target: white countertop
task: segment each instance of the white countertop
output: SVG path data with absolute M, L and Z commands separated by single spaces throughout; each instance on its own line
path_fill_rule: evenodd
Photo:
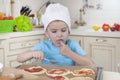
M 103 71 L 103 80 L 120 80 L 120 73 L 107 71 Z
M 110 32 L 103 32 L 102 30 L 96 31 L 93 30 L 93 29 L 86 27 L 82 27 L 75 29 L 71 29 L 71 34 L 74 35 L 87 36 L 94 36 L 103 37 L 107 37 L 120 38 L 120 31 Z M 36 28 L 32 31 L 26 32 L 16 32 L 8 33 L 0 34 L 0 39 L 5 39 L 13 37 L 27 36 L 30 35 L 40 34 L 44 34 L 44 29 L 42 28 Z
M 71 33 L 72 32 L 71 34 L 74 35 L 89 36 L 93 36 L 104 37 L 109 37 L 120 38 L 120 31 L 116 31 L 112 32 L 110 31 L 106 32 L 101 30 L 101 29 L 98 31 L 94 31 L 92 28 L 88 27 L 80 27 L 76 29 L 72 29 Z

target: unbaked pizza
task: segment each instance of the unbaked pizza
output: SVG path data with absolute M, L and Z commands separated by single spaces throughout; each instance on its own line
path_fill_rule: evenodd
M 25 68 L 24 71 L 30 72 L 32 74 L 42 74 L 46 72 L 46 69 L 40 66 L 36 66 L 38 67 L 33 67 Z
M 70 80 L 65 76 L 56 76 L 54 77 L 50 76 L 48 77 L 54 80 Z
M 46 71 L 46 75 L 54 77 L 57 76 L 64 76 L 69 74 L 71 72 L 69 70 L 65 69 L 51 69 Z
M 93 78 L 89 77 L 74 77 L 69 80 L 93 80 Z
M 83 69 L 75 70 L 71 71 L 71 73 L 75 76 L 79 76 L 88 75 L 86 76 L 91 75 L 95 74 L 95 73 L 93 69 L 85 68 L 81 68 Z

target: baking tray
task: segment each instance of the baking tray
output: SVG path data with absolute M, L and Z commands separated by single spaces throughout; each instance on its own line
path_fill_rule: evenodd
M 102 67 L 98 67 L 84 66 L 56 66 L 44 65 L 40 65 L 36 64 L 38 65 L 34 64 L 25 64 L 21 66 L 18 68 L 22 69 L 34 66 L 41 66 L 47 69 L 47 70 L 55 68 L 53 69 L 66 69 L 71 70 L 83 68 L 90 68 L 94 70 L 95 71 L 95 75 L 87 76 L 93 78 L 95 80 L 103 80 L 103 68 Z M 38 77 L 42 80 L 50 80 L 52 79 L 47 79 L 47 78 L 46 74 L 41 74 L 36 76 L 40 76 Z M 75 77 L 71 74 L 67 75 L 68 79 L 69 78 Z

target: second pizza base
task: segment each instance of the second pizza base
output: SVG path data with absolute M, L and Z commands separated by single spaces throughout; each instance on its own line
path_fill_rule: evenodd
M 64 76 L 70 74 L 70 71 L 66 69 L 52 69 L 50 70 L 49 70 L 45 73 L 49 76 L 53 76 L 51 77 L 60 76 Z

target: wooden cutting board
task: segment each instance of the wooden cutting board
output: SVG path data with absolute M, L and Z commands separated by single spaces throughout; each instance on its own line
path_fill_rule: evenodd
M 20 69 L 10 68 L 3 68 L 2 76 L 9 75 L 9 74 L 13 74 L 17 75 L 18 74 L 22 74 L 23 76 L 24 77 L 18 80 L 43 80 L 38 77 L 40 76 L 33 75 Z

